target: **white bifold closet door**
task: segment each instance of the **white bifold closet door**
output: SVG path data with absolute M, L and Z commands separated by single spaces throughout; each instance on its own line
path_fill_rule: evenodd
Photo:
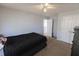
M 58 39 L 65 42 L 73 44 L 72 43 L 74 34 L 73 31 L 74 33 L 74 28 L 75 26 L 79 26 L 79 14 L 67 14 L 69 15 L 65 14 L 67 15 L 62 15 L 58 17 L 58 27 L 57 31 L 58 29 L 57 35 Z

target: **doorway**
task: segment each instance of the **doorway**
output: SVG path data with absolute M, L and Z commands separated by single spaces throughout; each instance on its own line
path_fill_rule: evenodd
M 52 22 L 53 24 L 52 19 L 44 19 L 43 21 L 44 31 L 44 35 L 47 36 L 52 37 Z

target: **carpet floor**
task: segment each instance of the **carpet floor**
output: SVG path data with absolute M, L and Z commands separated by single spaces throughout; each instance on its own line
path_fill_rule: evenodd
M 39 52 L 36 54 L 34 55 L 37 56 L 70 56 L 71 54 L 71 44 L 66 43 L 55 39 L 53 38 L 48 38 L 47 45 L 47 47 L 43 49 Z

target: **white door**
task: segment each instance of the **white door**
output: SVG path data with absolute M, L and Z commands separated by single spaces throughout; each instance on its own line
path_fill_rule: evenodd
M 63 28 L 62 31 L 63 35 L 62 33 L 63 36 L 61 37 L 67 41 L 65 42 L 72 43 L 73 38 L 74 34 L 73 31 L 74 33 L 74 25 L 73 27 L 74 23 L 74 18 L 73 20 L 72 16 L 63 16 L 63 20 L 62 23 L 63 23 L 61 27 Z
M 59 22 L 58 27 L 59 27 L 58 30 L 58 34 L 57 35 L 59 40 L 61 40 L 65 42 L 73 44 L 72 43 L 74 35 L 73 31 L 74 33 L 74 28 L 75 26 L 79 26 L 79 14 L 69 14 L 67 15 L 63 15 L 58 18 L 60 18 L 58 22 Z
M 53 24 L 52 19 L 44 19 L 44 35 L 51 37 L 52 37 L 52 22 Z

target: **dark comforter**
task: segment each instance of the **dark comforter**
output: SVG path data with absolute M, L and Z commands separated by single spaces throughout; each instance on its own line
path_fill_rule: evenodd
M 45 47 L 46 45 L 46 41 L 47 41 L 46 37 L 36 33 L 30 33 L 28 34 L 24 34 L 15 36 L 7 37 L 8 40 L 7 41 L 4 47 L 4 55 L 7 56 L 15 56 L 28 55 L 33 55 L 38 51 Z

